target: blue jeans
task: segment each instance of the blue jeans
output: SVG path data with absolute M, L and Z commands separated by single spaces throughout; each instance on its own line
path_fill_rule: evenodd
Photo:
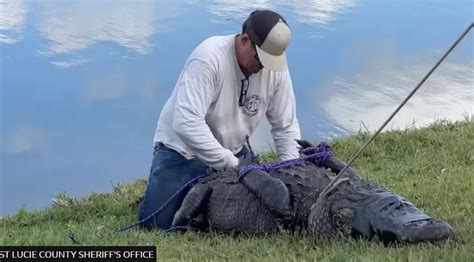
M 187 159 L 174 150 L 167 147 L 160 143 L 155 146 L 153 154 L 153 158 L 150 175 L 148 181 L 148 185 L 143 199 L 139 206 L 138 215 L 140 221 L 152 214 L 157 210 L 174 194 L 185 184 L 192 179 L 198 176 L 205 174 L 208 168 L 207 166 L 197 159 Z M 158 227 L 162 229 L 167 229 L 171 226 L 174 215 L 179 208 L 189 188 L 187 188 L 171 200 L 163 210 L 140 224 L 146 228 Z

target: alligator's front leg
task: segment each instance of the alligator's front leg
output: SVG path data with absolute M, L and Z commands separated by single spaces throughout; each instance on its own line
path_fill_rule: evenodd
M 272 177 L 266 172 L 259 170 L 253 170 L 248 173 L 242 178 L 241 183 L 244 185 L 255 195 L 262 201 L 263 205 L 267 208 L 278 217 L 283 218 L 289 218 L 292 214 L 292 209 L 291 204 L 290 193 L 286 185 L 280 180 Z
M 188 225 L 191 219 L 196 217 L 201 213 L 205 212 L 208 202 L 209 197 L 213 190 L 206 184 L 195 184 L 189 191 L 184 199 L 180 208 L 175 215 L 172 223 L 172 227 L 184 226 Z

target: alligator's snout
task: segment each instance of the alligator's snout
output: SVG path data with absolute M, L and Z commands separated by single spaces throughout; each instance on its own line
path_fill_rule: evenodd
M 427 242 L 437 242 L 445 240 L 453 237 L 454 233 L 454 229 L 450 225 L 445 222 L 438 220 L 429 218 L 431 219 L 428 219 L 409 223 L 403 226 L 397 234 L 400 242 L 412 243 Z

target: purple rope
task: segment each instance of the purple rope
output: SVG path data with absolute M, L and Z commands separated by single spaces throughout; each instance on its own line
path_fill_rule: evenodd
M 249 153 L 250 151 L 251 159 L 253 160 L 257 159 L 256 158 L 255 154 L 250 144 L 249 137 L 250 136 L 246 135 L 246 140 L 248 147 Z M 257 160 L 258 162 L 258 159 Z
M 322 142 L 317 146 L 307 148 L 300 150 L 300 153 L 306 154 L 306 156 L 298 158 L 282 161 L 276 163 L 270 164 L 256 164 L 248 165 L 243 168 L 239 171 L 239 181 L 246 175 L 250 172 L 254 170 L 261 170 L 267 172 L 278 169 L 283 168 L 289 167 L 300 164 L 304 164 L 308 162 L 313 162 L 317 167 L 322 167 L 324 162 L 328 157 L 333 155 L 329 147 L 326 143 Z
M 198 180 L 204 177 L 206 177 L 212 174 L 213 173 L 211 169 L 209 168 L 206 172 L 205 174 L 199 176 L 192 179 L 185 184 L 181 187 L 166 201 L 161 205 L 161 207 L 145 218 L 135 223 L 119 229 L 109 233 L 112 233 L 110 234 L 122 232 L 138 226 L 148 220 L 162 211 L 173 199 L 187 187 Z M 81 244 L 77 240 L 75 234 L 71 233 L 69 235 L 70 240 L 75 244 Z M 181 228 L 175 227 L 177 228 L 170 228 L 170 230 L 184 230 Z

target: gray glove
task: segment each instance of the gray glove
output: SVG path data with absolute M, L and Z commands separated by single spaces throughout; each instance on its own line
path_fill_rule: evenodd
M 242 150 L 239 154 L 238 159 L 239 159 L 239 163 L 238 167 L 239 169 L 251 164 L 260 164 L 258 157 L 255 154 L 253 157 L 251 153 L 246 146 L 243 146 Z

